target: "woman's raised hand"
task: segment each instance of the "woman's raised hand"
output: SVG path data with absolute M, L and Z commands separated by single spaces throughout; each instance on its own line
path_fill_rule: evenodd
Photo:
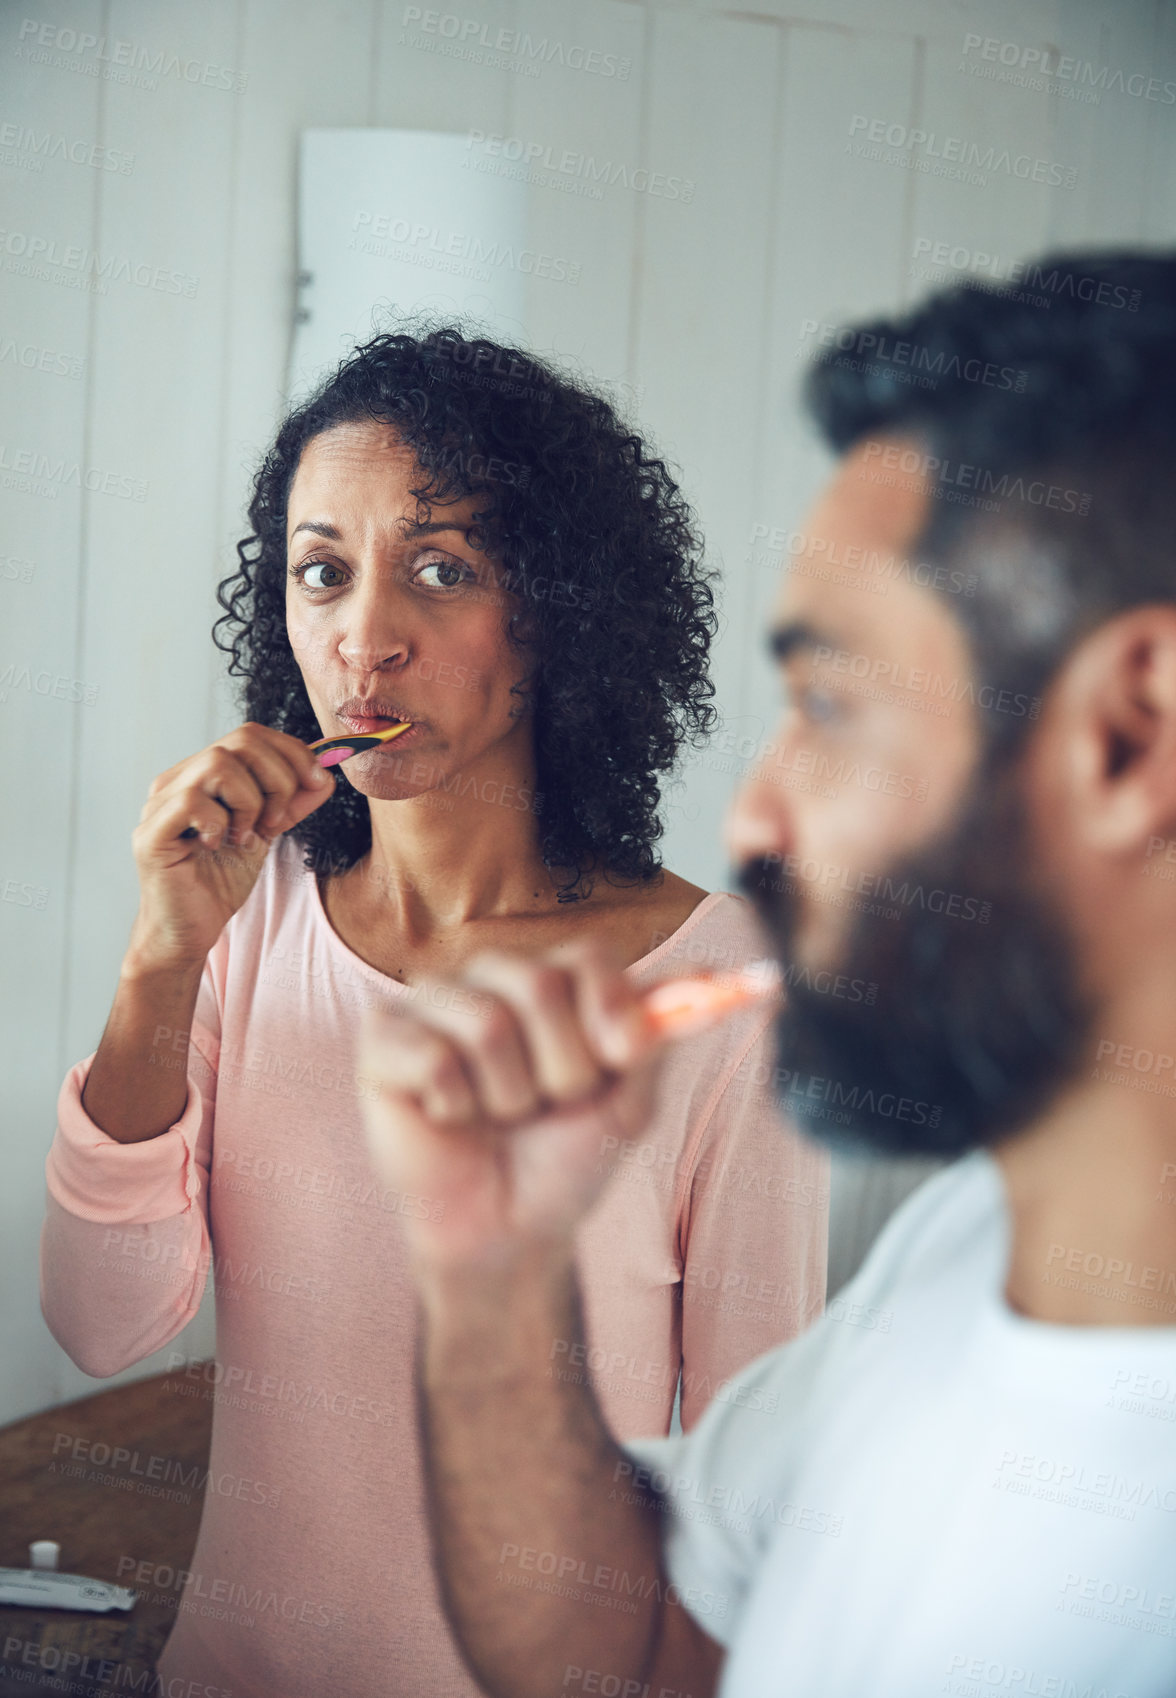
M 127 957 L 139 968 L 182 967 L 202 963 L 225 925 L 251 892 L 273 839 L 308 816 L 334 793 L 334 778 L 297 737 L 249 721 L 154 779 L 132 840 L 140 884 L 140 904 Z

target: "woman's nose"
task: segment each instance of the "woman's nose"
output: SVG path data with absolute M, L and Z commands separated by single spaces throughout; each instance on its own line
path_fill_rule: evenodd
M 348 665 L 358 671 L 371 671 L 406 660 L 410 652 L 410 636 L 387 588 L 370 578 L 349 596 L 342 614 L 343 630 L 338 641 L 338 652 Z

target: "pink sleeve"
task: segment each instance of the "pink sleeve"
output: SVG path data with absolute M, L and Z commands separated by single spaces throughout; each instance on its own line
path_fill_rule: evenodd
M 702 1128 L 688 1202 L 682 1220 L 682 1357 L 681 1421 L 688 1431 L 722 1384 L 759 1355 L 803 1331 L 822 1311 L 825 1299 L 829 1200 L 828 1153 L 793 1129 L 775 1104 L 770 1085 L 775 1059 L 771 1019 L 751 1035 Z
M 206 1283 L 211 1251 L 207 1220 L 207 1193 L 215 1106 L 220 1016 L 211 955 L 202 980 L 188 1051 L 188 1100 L 182 1115 L 169 1130 L 142 1142 L 125 1145 L 108 1136 L 89 1117 L 80 1101 L 93 1055 L 71 1069 L 59 1094 L 57 1130 L 46 1161 L 47 1209 L 41 1240 L 41 1308 L 51 1333 L 80 1369 L 98 1378 L 113 1375 L 167 1344 L 198 1311 Z

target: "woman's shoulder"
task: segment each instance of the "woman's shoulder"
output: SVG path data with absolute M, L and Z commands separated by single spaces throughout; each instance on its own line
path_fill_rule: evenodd
M 660 928 L 650 931 L 650 951 L 634 965 L 665 976 L 736 969 L 764 955 L 766 945 L 750 903 L 743 897 L 727 891 L 707 891 L 679 879 L 673 896 L 689 894 L 689 899 L 672 904 Z

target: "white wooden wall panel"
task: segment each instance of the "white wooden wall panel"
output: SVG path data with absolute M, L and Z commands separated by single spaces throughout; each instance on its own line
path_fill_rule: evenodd
M 63 1025 L 67 1063 L 97 1046 L 137 898 L 129 841 L 151 777 L 204 738 L 209 660 L 192 637 L 208 628 L 208 569 L 217 534 L 212 422 L 219 412 L 227 280 L 223 185 L 230 177 L 240 96 L 216 84 L 238 62 L 235 6 L 228 0 L 168 16 L 141 0 L 111 5 L 101 19 L 107 40 L 129 40 L 200 70 L 200 81 L 159 74 L 154 87 L 103 79 L 98 135 L 104 143 L 135 153 L 132 175 L 104 174 L 99 186 L 95 244 L 100 253 L 132 268 L 132 281 L 116 277 L 95 305 L 90 346 L 89 438 L 91 458 L 145 488 L 143 500 L 93 496 L 86 512 L 83 585 L 79 603 L 79 666 L 103 679 L 98 703 L 83 716 L 73 779 L 74 811 L 70 954 Z M 93 1383 L 56 1351 L 56 1396 L 80 1395 Z M 208 1308 L 191 1340 L 212 1341 Z M 162 1354 L 128 1372 L 131 1378 L 162 1365 Z
M 779 144 L 776 195 L 771 217 L 774 246 L 771 277 L 772 316 L 764 338 L 765 379 L 758 396 L 758 430 L 752 444 L 761 480 L 742 544 L 753 588 L 748 615 L 762 622 L 777 591 L 778 571 L 771 548 L 752 540 L 753 527 L 798 529 L 807 502 L 825 476 L 829 457 L 798 410 L 798 387 L 819 339 L 808 327 L 834 324 L 878 310 L 895 299 L 909 224 L 910 181 L 907 172 L 866 173 L 849 150 L 852 121 L 876 105 L 904 116 L 915 111 L 918 53 L 915 43 L 885 36 L 861 38 L 842 32 L 798 26 L 785 32 L 783 84 L 779 94 Z M 749 673 L 747 708 L 765 717 L 773 712 L 776 686 L 763 659 Z
M 593 184 L 587 172 L 611 163 L 628 174 L 652 162 L 645 158 L 642 143 L 643 94 L 649 70 L 648 20 L 639 7 L 612 0 L 519 0 L 514 26 L 538 39 L 547 37 L 630 61 L 627 76 L 604 76 L 555 62 L 544 65 L 541 76 L 511 78 L 508 135 L 526 147 L 548 149 L 557 168 L 533 166 L 537 176 L 599 189 L 599 199 L 537 181 L 531 190 L 534 245 L 577 271 L 575 284 L 532 277 L 527 292 L 527 325 L 532 346 L 574 370 L 615 382 L 625 378 L 631 363 L 631 315 L 647 197 L 618 182 Z M 582 175 L 557 169 L 564 153 L 591 156 L 595 163 Z
M 117 280 L 95 305 L 91 346 L 90 438 L 93 457 L 145 487 L 144 500 L 93 497 L 87 515 L 79 661 L 83 670 L 102 671 L 103 687 L 95 709 L 84 716 L 74 777 L 78 834 L 73 880 L 71 945 L 76 962 L 118 963 L 138 889 L 128 843 L 150 780 L 203 734 L 209 658 L 192 637 L 208 624 L 208 571 L 216 547 L 215 463 L 210 461 L 211 422 L 219 415 L 228 278 L 224 184 L 230 180 L 239 95 L 171 76 L 152 91 L 112 82 L 103 85 L 102 137 L 136 154 L 133 176 L 103 175 L 98 202 L 97 247 L 168 287 Z M 233 0 L 220 0 L 164 20 L 151 0 L 116 0 L 105 21 L 108 37 L 159 44 L 202 66 L 231 66 L 236 48 Z M 74 973 L 68 987 L 66 1042 L 74 1055 L 93 1049 L 114 990 L 110 973 Z M 123 822 L 99 854 L 88 850 L 93 821 Z
M 657 15 L 650 55 L 648 161 L 695 184 L 690 203 L 649 198 L 643 209 L 645 238 L 638 281 L 634 370 L 642 395 L 640 417 L 682 469 L 687 491 L 702 516 L 712 563 L 725 565 L 713 670 L 723 728 L 738 737 L 763 731 L 746 723 L 740 685 L 747 668 L 748 593 L 746 569 L 740 564 L 749 510 L 754 508 L 756 463 L 749 426 L 761 386 L 763 337 L 776 306 L 769 279 L 781 52 L 780 31 L 761 22 L 665 13 Z M 718 830 L 733 786 L 731 757 L 703 750 L 684 762 L 684 783 L 668 810 L 664 858 L 679 874 L 706 885 L 725 883 L 726 862 L 718 848 Z
M 1088 244 L 1094 231 L 1103 243 L 1130 242 L 1150 233 L 1164 234 L 1163 226 L 1149 228 L 1147 198 L 1156 165 L 1170 189 L 1173 176 L 1172 138 L 1174 108 L 1109 86 L 1098 89 L 1098 104 L 1025 91 L 1021 97 L 1050 107 L 1060 154 L 1075 162 L 1080 176 L 1074 195 L 1059 195 L 1051 206 L 1050 240 L 1058 245 Z M 1080 8 L 1062 50 L 1083 63 L 1084 73 L 1095 82 L 1106 69 L 1109 84 L 1120 70 L 1126 79 L 1137 73 L 1171 83 L 1176 77 L 1172 38 L 1173 9 L 1159 0 L 1096 11 Z
M 0 1418 L 54 1400 L 53 1348 L 39 1313 L 37 1243 L 44 1191 L 43 1168 L 66 1051 L 61 1038 L 71 934 L 71 870 L 76 849 L 73 782 L 83 721 L 99 711 L 95 702 L 71 701 L 75 682 L 102 690 L 106 671 L 82 678 L 79 638 L 84 526 L 91 497 L 78 484 L 94 457 L 88 425 L 92 316 L 98 303 L 88 291 L 68 286 L 78 269 L 52 264 L 48 280 L 15 273 L 33 240 L 58 244 L 53 260 L 70 247 L 94 248 L 100 175 L 89 166 L 47 157 L 40 171 L 16 163 L 0 170 L 3 200 L 2 342 L 14 352 L 0 362 L 0 441 L 5 445 L 0 483 L 0 718 L 4 731 L 4 807 L 0 811 L 0 881 L 14 880 L 14 899 L 0 902 L 4 995 L 0 1010 L 0 1051 L 4 1084 L 3 1179 L 0 1191 Z M 99 83 L 17 60 L 19 19 L 11 12 L 0 24 L 0 79 L 4 119 L 41 137 L 91 139 L 98 135 Z M 24 348 L 83 362 L 79 378 L 57 375 L 19 364 Z M 67 3 L 59 14 L 62 27 L 86 28 L 89 7 Z M 33 473 L 29 491 L 14 485 L 23 464 Z M 21 455 L 45 456 L 47 465 L 30 465 Z M 36 151 L 17 146 L 18 155 L 36 163 Z
M 1176 227 L 1176 172 L 1173 168 L 1172 107 L 1157 105 L 1149 112 L 1142 158 L 1136 166 L 1145 184 L 1141 234 L 1157 245 L 1170 243 Z M 1154 62 L 1161 77 L 1173 79 L 1176 75 L 1176 8 L 1160 0 L 1155 0 L 1156 26 Z
M 77 381 L 0 363 L 6 445 L 148 482 L 144 502 L 61 487 L 56 499 L 0 487 L 0 668 L 31 669 L 0 701 L 9 779 L 0 875 L 47 891 L 44 908 L 0 902 L 6 969 L 0 1013 L 7 1053 L 0 1263 L 0 1421 L 89 1386 L 50 1341 L 37 1311 L 35 1251 L 55 1093 L 65 1066 L 97 1043 L 136 897 L 128 842 L 149 778 L 236 720 L 209 637 L 214 585 L 231 563 L 251 471 L 279 416 L 296 294 L 295 173 L 300 129 L 357 124 L 502 134 L 695 180 L 690 205 L 611 185 L 596 199 L 533 185 L 535 237 L 584 268 L 576 286 L 535 280 L 527 304 L 529 339 L 629 398 L 642 424 L 680 464 L 726 582 L 715 671 L 724 721 L 755 738 L 776 713 L 760 632 L 779 577 L 750 540 L 754 525 L 794 527 L 827 462 L 794 408 L 808 321 L 882 311 L 922 292 L 912 253 L 919 234 L 1014 256 L 1062 242 L 1171 241 L 1176 233 L 1176 115 L 1172 107 L 1107 90 L 1095 106 L 959 72 L 965 34 L 1057 48 L 1092 63 L 1176 78 L 1176 7 L 1150 0 L 755 0 L 754 5 L 616 0 L 464 0 L 459 15 L 631 60 L 626 79 L 547 63 L 536 76 L 452 56 L 405 19 L 401 0 L 59 0 L 51 21 L 245 74 L 241 93 L 165 76 L 154 90 L 17 59 L 22 8 L 0 18 L 3 117 L 135 153 L 129 177 L 57 160 L 35 174 L 0 162 L 5 226 L 200 278 L 191 299 L 116 280 L 101 297 L 4 271 L 6 335 L 86 361 Z M 975 188 L 855 157 L 844 145 L 861 112 L 1075 164 L 1080 180 L 1067 191 L 1003 179 Z M 727 881 L 716 828 L 737 777 L 706 753 L 687 764 L 664 846 L 669 864 L 706 885 Z M 838 1162 L 830 1288 L 847 1276 L 915 1170 Z M 37 695 L 30 681 L 39 672 L 97 689 L 89 705 Z M 187 1348 L 212 1348 L 207 1310 Z
M 771 312 L 763 337 L 765 379 L 757 396 L 756 491 L 737 558 L 747 579 L 746 620 L 731 644 L 742 659 L 741 723 L 755 733 L 772 725 L 777 707 L 776 682 L 758 641 L 780 588 L 781 554 L 762 530 L 799 530 L 805 508 L 828 469 L 829 458 L 797 406 L 799 383 L 819 340 L 812 330 L 879 310 L 900 298 L 903 261 L 909 238 L 913 186 L 908 172 L 864 165 L 851 151 L 855 118 L 892 115 L 895 122 L 913 124 L 918 110 L 921 43 L 886 33 L 864 35 L 798 24 L 784 31 L 775 195 L 772 210 Z M 836 1290 L 859 1261 L 881 1221 L 899 1199 L 888 1164 L 835 1161 L 832 1174 L 830 1290 Z
M 983 157 L 991 150 L 996 161 L 1008 160 L 1008 168 L 967 170 L 982 182 L 960 181 L 931 173 L 912 172 L 910 235 L 902 256 L 913 299 L 922 296 L 930 286 L 911 274 L 919 239 L 997 254 L 1009 260 L 1038 250 L 1057 215 L 1056 204 L 1081 193 L 1082 164 L 1058 144 L 1052 106 L 1041 96 L 961 73 L 959 45 L 933 41 L 926 44 L 916 124 L 938 138 L 958 138 Z M 1013 163 L 1049 176 L 1076 172 L 1073 188 L 1016 176 Z M 1047 43 L 1021 30 L 1026 46 L 1044 47 Z M 895 168 L 881 163 L 871 168 L 884 173 Z
M 221 352 L 222 408 L 210 446 L 218 469 L 217 502 L 219 528 L 214 554 L 200 565 L 209 589 L 235 565 L 234 544 L 246 532 L 245 511 L 253 471 L 282 414 L 286 372 L 298 296 L 295 218 L 299 133 L 303 128 L 372 123 L 380 25 L 374 0 L 239 0 L 240 61 L 249 77 L 237 120 L 236 152 L 230 177 L 219 184 L 228 231 L 228 292 L 232 302 Z M 235 691 L 210 659 L 205 742 L 239 721 Z
M 507 124 L 516 73 L 462 57 L 444 57 L 438 50 L 445 41 L 404 22 L 406 7 L 402 0 L 382 0 L 373 82 L 375 108 L 367 123 L 407 128 L 434 128 L 459 134 L 471 128 L 502 131 Z M 483 0 L 476 6 L 459 11 L 460 17 L 478 19 L 490 32 L 517 29 L 515 0 Z
M 806 24 L 860 38 L 872 38 L 960 40 L 970 32 L 1021 40 L 1029 18 L 1038 29 L 1064 11 L 1068 14 L 1085 4 L 1086 0 L 974 0 L 758 0 L 746 8 L 733 4 L 711 8 L 769 16 L 788 24 Z M 1124 0 L 1126 5 L 1151 2 L 1147 0 Z

